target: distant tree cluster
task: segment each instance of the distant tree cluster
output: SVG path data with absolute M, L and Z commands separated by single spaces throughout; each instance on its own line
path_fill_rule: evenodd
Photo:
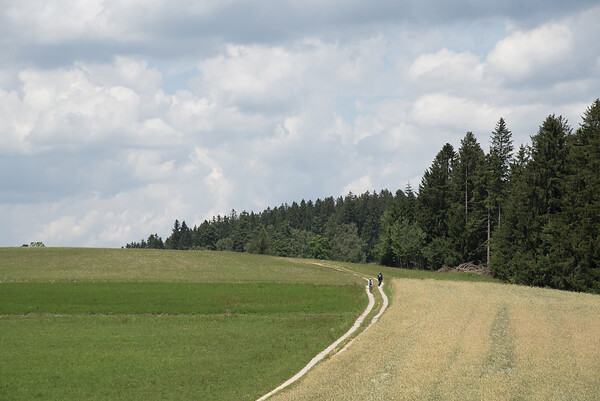
M 171 235 L 164 241 L 155 234 L 140 243 L 131 243 L 126 247 L 223 250 L 357 262 L 376 261 L 384 265 L 423 269 L 438 269 L 444 265 L 455 266 L 466 261 L 491 267 L 494 275 L 510 282 L 578 291 L 600 292 L 600 100 L 596 100 L 585 112 L 581 126 L 574 133 L 564 118 L 550 114 L 531 138 L 531 145 L 514 149 L 511 132 L 501 117 L 491 135 L 489 153 L 485 153 L 472 132 L 467 132 L 457 151 L 449 144 L 445 144 L 424 174 L 417 193 L 408 187 L 393 194 L 386 190 L 343 197 L 288 204 L 256 214 L 232 210 L 229 216 L 218 216 L 192 228 L 176 220 Z
M 164 249 L 164 244 L 162 238 L 157 235 L 159 234 L 151 234 L 146 241 L 143 239 L 139 242 L 133 242 L 126 244 L 126 248 L 134 248 L 155 249 Z
M 351 193 L 344 197 L 319 199 L 285 204 L 259 213 L 237 212 L 233 209 L 228 216 L 217 216 L 191 228 L 183 221 L 176 220 L 169 237 L 162 244 L 162 239 L 154 234 L 145 241 L 129 243 L 127 248 L 138 248 L 193 249 L 219 250 L 267 254 L 279 256 L 330 259 L 353 262 L 366 262 L 375 260 L 374 249 L 379 236 L 382 215 L 394 203 L 394 195 L 386 189 L 378 193 L 367 192 L 359 196 Z

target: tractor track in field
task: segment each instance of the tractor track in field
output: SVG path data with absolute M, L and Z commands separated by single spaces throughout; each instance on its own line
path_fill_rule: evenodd
M 369 302 L 366 308 L 349 330 L 316 356 L 303 368 L 297 373 L 289 379 L 268 393 L 257 399 L 256 401 L 263 401 L 267 399 L 297 381 L 319 362 L 332 353 L 343 342 L 358 330 L 366 317 L 370 314 L 375 304 L 375 298 L 367 283 L 365 290 L 368 296 Z M 380 309 L 376 315 L 371 320 L 371 321 L 357 336 L 363 333 L 378 321 L 379 317 L 383 314 L 389 303 L 388 299 L 383 290 L 383 282 L 382 285 L 377 287 L 381 295 L 383 301 Z M 346 269 L 322 263 L 313 262 L 313 264 L 337 270 L 343 272 L 352 274 L 364 279 L 368 282 L 368 278 L 363 275 Z M 356 338 L 356 336 L 347 343 L 346 345 L 331 355 L 342 352 L 350 346 Z

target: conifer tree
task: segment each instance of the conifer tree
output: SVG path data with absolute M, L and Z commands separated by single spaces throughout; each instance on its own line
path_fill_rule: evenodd
M 504 119 L 501 117 L 492 133 L 490 151 L 486 158 L 487 168 L 486 184 L 487 188 L 487 197 L 486 201 L 487 211 L 487 223 L 486 258 L 488 267 L 490 262 L 490 244 L 492 228 L 492 219 L 496 216 L 497 218 L 495 226 L 499 226 L 501 223 L 502 209 L 508 193 L 509 178 L 511 161 L 514 148 L 512 140 L 512 133 L 507 128 Z
M 172 231 L 171 236 L 169 236 L 165 242 L 165 248 L 170 249 L 178 249 L 179 240 L 181 233 L 181 227 L 179 222 L 176 218 Z
M 493 248 L 495 250 L 491 260 L 492 268 L 498 276 L 518 283 L 533 285 L 551 285 L 553 273 L 547 259 L 548 251 L 547 231 L 551 215 L 560 212 L 562 203 L 561 180 L 566 173 L 567 140 L 572 130 L 564 119 L 551 114 L 540 127 L 537 134 L 532 137 L 531 159 L 526 165 L 522 173 L 511 186 L 511 194 L 507 202 L 506 219 L 498 229 L 495 236 Z
M 191 231 L 185 222 L 186 221 L 182 221 L 180 230 L 180 234 L 176 249 L 186 250 L 191 248 L 192 246 L 192 240 Z
M 570 142 L 566 172 L 563 184 L 563 199 L 560 212 L 551 216 L 545 231 L 545 239 L 548 249 L 548 262 L 552 268 L 553 278 L 552 286 L 557 288 L 600 293 L 600 173 L 600 102 L 598 98 L 586 111 L 582 117 L 583 121 Z
M 467 132 L 461 143 L 451 176 L 452 190 L 448 229 L 448 235 L 454 246 L 455 255 L 453 257 L 455 263 L 471 261 L 480 262 L 483 258 L 483 251 L 486 238 L 484 205 L 485 195 L 484 179 L 485 173 L 485 155 L 472 132 Z
M 418 219 L 422 228 L 430 238 L 446 238 L 448 233 L 448 226 L 447 226 L 450 201 L 449 197 L 451 189 L 450 182 L 452 169 L 454 164 L 455 152 L 453 147 L 447 142 L 436 156 L 431 167 L 425 171 L 419 188 L 418 203 Z
M 508 185 L 510 166 L 514 148 L 512 138 L 512 133 L 507 128 L 504 119 L 501 117 L 495 129 L 492 133 L 490 151 L 488 157 L 489 174 L 488 181 L 488 190 L 490 198 L 489 205 L 496 212 L 497 218 L 497 225 L 501 225 L 502 205 L 508 193 Z

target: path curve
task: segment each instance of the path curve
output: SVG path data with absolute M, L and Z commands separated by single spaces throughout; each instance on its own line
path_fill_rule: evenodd
M 370 313 L 374 306 L 375 302 L 374 297 L 367 284 L 365 290 L 369 299 L 369 304 L 365 310 L 357 319 L 352 327 L 348 331 L 329 346 L 317 355 L 302 369 L 292 377 L 282 384 L 273 390 L 259 398 L 255 401 L 263 401 L 285 388 L 299 379 L 303 376 L 315 365 L 324 358 L 331 352 L 341 343 L 357 330 L 363 322 L 365 317 Z M 388 306 L 388 299 L 382 289 L 383 283 L 378 289 L 382 296 L 383 302 L 381 309 L 373 318 L 369 324 L 362 332 L 363 334 L 372 325 L 377 322 L 379 318 Z M 341 270 L 339 268 L 318 263 L 318 265 L 335 268 L 337 270 Z M 347 344 L 345 346 L 340 352 L 344 351 L 353 341 L 354 339 Z M 347 271 L 366 279 L 368 281 L 365 277 L 354 272 Z
M 375 324 L 388 306 L 389 302 L 388 298 L 384 292 L 382 288 L 383 286 L 383 282 L 382 285 L 378 287 L 378 289 L 382 297 L 383 301 L 383 303 L 378 313 L 374 316 L 369 324 L 361 333 L 362 334 L 374 324 Z M 339 352 L 340 353 L 344 351 L 353 343 L 356 338 L 357 337 L 355 337 L 344 346 Z

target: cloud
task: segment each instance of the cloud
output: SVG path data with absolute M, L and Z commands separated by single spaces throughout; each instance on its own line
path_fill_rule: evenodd
M 570 27 L 556 23 L 550 23 L 530 31 L 518 31 L 497 43 L 493 50 L 489 53 L 486 61 L 490 72 L 510 81 L 521 81 L 534 75 L 551 76 L 560 71 L 562 66 L 570 62 L 573 45 L 573 34 Z
M 212 1 L 193 3 L 182 1 L 97 1 L 86 10 L 71 1 L 27 2 L 8 0 L 0 17 L 1 49 L 5 55 L 0 62 L 0 226 L 13 228 L 0 233 L 0 245 L 42 240 L 49 245 L 119 246 L 154 232 L 166 236 L 176 217 L 192 226 L 213 215 L 229 213 L 230 209 L 259 211 L 285 202 L 370 190 L 402 188 L 410 181 L 416 190 L 420 176 L 446 141 L 458 146 L 467 131 L 474 131 L 483 147 L 500 116 L 505 118 L 517 145 L 526 142 L 549 113 L 563 114 L 576 126 L 579 116 L 600 91 L 600 58 L 594 42 L 600 8 L 585 1 L 570 3 L 568 10 L 554 2 L 537 13 L 540 3 L 494 2 L 435 4 L 430 3 L 335 1 Z
M 31 150 L 25 140 L 27 136 L 33 128 L 33 124 L 30 111 L 24 106 L 16 91 L 7 92 L 0 88 L 0 122 L 0 137 L 2 140 L 2 145 L 0 148 L 0 155 L 5 156 L 13 154 L 25 154 L 30 152 Z
M 364 193 L 373 189 L 373 185 L 369 176 L 367 175 L 353 181 L 346 186 L 341 194 L 344 195 L 348 194 L 351 192 L 354 194 L 360 194 Z
M 432 127 L 449 128 L 458 130 L 469 131 L 483 131 L 490 127 L 493 127 L 498 118 L 498 110 L 495 110 L 491 105 L 474 101 L 469 99 L 450 96 L 442 94 L 428 94 L 420 97 L 416 100 L 411 111 L 411 117 L 419 126 L 426 127 Z
M 86 65 L 79 63 L 71 68 L 50 70 L 27 69 L 20 72 L 21 90 L 7 95 L 11 109 L 19 109 L 15 116 L 26 118 L 26 122 L 20 123 L 13 119 L 12 139 L 18 138 L 20 151 L 39 152 L 67 145 L 72 148 L 101 143 L 121 143 L 129 137 L 137 135 L 140 125 L 152 129 L 152 123 L 144 124 L 160 109 L 165 107 L 169 101 L 159 88 L 160 82 L 160 74 L 147 68 L 147 63 L 119 57 L 111 67 L 106 66 Z
M 255 45 L 228 45 L 224 54 L 202 61 L 198 67 L 201 74 L 201 83 L 196 91 L 226 105 L 235 106 L 243 111 L 252 112 L 258 110 L 275 113 L 303 107 L 299 102 L 306 96 L 337 96 L 337 91 L 360 90 L 366 89 L 365 79 L 381 68 L 380 61 L 385 51 L 383 39 L 379 35 L 346 46 L 310 39 L 302 40 L 288 47 Z
M 95 192 L 78 193 L 50 202 L 37 202 L 27 205 L 15 206 L 0 203 L 0 211 L 18 210 L 21 217 L 24 213 L 30 217 L 22 223 L 30 224 L 29 231 L 21 232 L 19 241 L 28 242 L 39 238 L 49 246 L 69 245 L 90 246 L 123 245 L 128 242 L 145 238 L 151 233 L 164 233 L 172 224 L 175 218 L 185 219 L 191 226 L 229 209 L 232 186 L 219 164 L 204 149 L 196 148 L 183 160 L 163 160 L 162 155 L 155 151 L 132 151 L 118 170 L 126 171 L 129 164 L 137 180 L 134 186 L 129 188 L 123 187 L 114 195 Z M 8 238 L 0 236 L 0 241 L 7 242 Z
M 432 54 L 425 54 L 418 56 L 408 69 L 408 78 L 424 86 L 437 87 L 445 87 L 449 86 L 456 87 L 468 85 L 480 84 L 483 78 L 484 64 L 480 62 L 478 57 L 468 52 L 457 53 L 448 49 L 444 48 L 437 52 Z

